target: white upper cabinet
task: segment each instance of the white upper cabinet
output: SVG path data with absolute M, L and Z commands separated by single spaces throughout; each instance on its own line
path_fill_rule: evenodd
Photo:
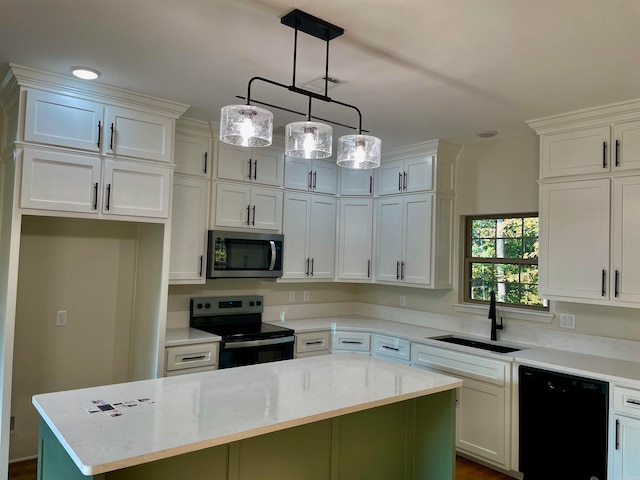
M 234 146 L 218 141 L 217 164 L 217 178 L 222 179 L 248 182 L 281 187 L 283 183 L 284 161 L 284 153 L 275 147 L 251 148 Z
M 98 209 L 102 202 L 101 158 L 94 156 L 50 151 L 38 149 L 25 148 L 22 157 L 22 171 L 20 207 L 38 209 L 86 213 L 98 213 Z
M 335 263 L 336 202 L 332 197 L 308 194 L 286 193 L 284 200 L 284 210 L 283 233 L 285 237 L 285 243 L 283 265 L 283 279 L 334 279 Z
M 378 183 L 378 195 L 384 195 L 434 190 L 433 179 L 434 158 L 431 154 L 426 156 L 413 158 L 383 163 L 379 168 Z
M 178 119 L 176 126 L 175 143 L 174 152 L 175 172 L 183 174 L 192 175 L 205 178 L 209 178 L 213 162 L 211 151 L 212 139 L 208 123 L 187 119 Z
M 372 274 L 373 206 L 373 200 L 360 198 L 341 198 L 339 202 L 339 209 L 338 278 L 348 280 L 371 280 Z
M 210 182 L 206 179 L 195 178 L 178 174 L 174 176 L 173 191 L 171 229 L 173 233 L 171 241 L 169 281 L 173 284 L 192 284 L 205 283 L 206 240 Z
M 373 170 L 366 170 L 354 169 L 340 168 L 340 195 L 345 196 L 373 196 Z
M 172 183 L 172 173 L 170 169 L 155 165 L 106 159 L 104 163 L 103 183 L 105 199 L 103 203 L 102 212 L 107 214 L 169 218 L 169 202 Z
M 285 176 L 284 187 L 290 189 L 306 191 L 318 193 L 335 194 L 337 190 L 337 167 L 334 162 L 325 160 L 310 160 L 290 157 L 286 157 L 285 162 Z
M 553 299 L 574 297 L 601 300 L 607 300 L 609 296 L 608 280 L 609 276 L 609 255 L 610 179 L 592 180 L 555 183 L 542 185 L 540 191 L 540 248 L 539 271 L 539 291 L 541 297 Z
M 631 101 L 563 114 L 527 122 L 540 136 L 540 237 L 539 268 L 540 296 L 548 299 L 640 308 L 640 275 L 635 267 L 640 261 L 636 246 L 640 240 L 640 222 L 637 208 L 640 201 L 640 177 L 637 172 L 640 168 L 640 101 Z
M 29 89 L 26 93 L 25 123 L 24 136 L 25 141 L 84 150 L 98 153 L 102 144 L 103 105 L 95 102 L 65 95 Z
M 105 110 L 105 122 L 106 134 L 102 146 L 103 153 L 118 156 L 124 156 L 164 162 L 171 162 L 173 155 L 173 137 L 174 121 L 166 117 L 126 108 L 107 106 Z
M 283 192 L 280 190 L 246 185 L 217 182 L 215 186 L 216 190 L 215 215 L 212 224 L 219 227 L 250 228 L 280 231 L 282 227 L 282 212 Z

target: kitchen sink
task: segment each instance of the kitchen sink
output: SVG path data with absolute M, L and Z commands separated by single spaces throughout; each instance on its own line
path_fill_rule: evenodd
M 432 339 L 445 342 L 486 350 L 498 353 L 508 353 L 521 350 L 521 348 L 514 347 L 484 342 L 463 337 L 449 336 L 444 336 L 442 337 L 432 337 Z

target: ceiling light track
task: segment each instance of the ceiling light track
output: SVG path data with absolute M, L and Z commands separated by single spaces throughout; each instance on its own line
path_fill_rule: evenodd
M 285 129 L 285 154 L 296 158 L 315 159 L 331 157 L 332 151 L 332 129 L 329 125 L 311 121 L 318 118 L 311 115 L 312 100 L 316 99 L 328 103 L 333 103 L 355 110 L 358 115 L 358 126 L 354 127 L 337 122 L 320 119 L 326 122 L 352 129 L 357 131 L 357 135 L 346 135 L 339 138 L 338 147 L 337 163 L 341 167 L 365 169 L 375 168 L 380 165 L 380 139 L 367 135 L 363 135 L 361 111 L 355 106 L 332 99 L 328 95 L 329 72 L 328 68 L 329 56 L 329 41 L 345 33 L 343 29 L 318 18 L 296 9 L 281 18 L 281 23 L 295 29 L 294 42 L 292 85 L 287 85 L 262 77 L 257 76 L 250 79 L 247 88 L 246 105 L 232 105 L 221 108 L 220 140 L 229 144 L 253 147 L 268 146 L 272 143 L 273 123 L 273 114 L 265 109 L 251 105 L 251 102 L 306 116 L 307 121 L 288 124 Z M 297 42 L 299 30 L 326 42 L 325 81 L 324 95 L 301 88 L 296 86 L 297 54 Z M 254 81 L 261 81 L 307 97 L 308 101 L 308 112 L 304 113 L 251 99 L 251 88 Z

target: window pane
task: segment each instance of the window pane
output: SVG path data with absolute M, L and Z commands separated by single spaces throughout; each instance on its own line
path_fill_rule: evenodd
M 496 254 L 496 248 L 494 239 L 477 238 L 473 240 L 472 247 L 472 257 L 477 258 L 495 258 Z
M 533 285 L 538 285 L 538 265 L 521 265 L 520 281 L 522 284 Z
M 524 239 L 523 254 L 523 258 L 527 259 L 538 258 L 539 242 L 537 237 L 525 237 Z
M 500 258 L 522 258 L 523 254 L 522 238 L 505 238 L 507 239 L 497 241 L 498 245 L 498 250 L 500 253 L 500 244 L 503 244 L 501 255 L 497 256 Z
M 530 218 L 525 218 L 523 225 L 523 236 L 528 237 L 539 237 L 539 219 L 536 217 L 532 217 Z
M 480 280 L 475 280 L 470 283 L 471 288 L 470 293 L 470 298 L 475 300 L 490 301 L 490 292 L 494 287 L 493 283 L 489 282 L 484 282 Z
M 495 272 L 495 278 L 498 283 L 511 282 L 519 282 L 519 276 L 520 270 L 519 265 L 515 264 L 494 264 Z
M 520 284 L 516 282 L 505 282 L 497 284 L 497 301 L 503 303 L 518 304 L 520 303 L 521 295 Z
M 494 238 L 496 235 L 496 219 L 477 219 L 472 221 L 471 230 L 471 234 L 472 238 Z
M 496 236 L 509 238 L 518 237 L 522 237 L 522 232 L 523 218 L 505 218 L 507 219 L 498 220 L 498 235 Z M 500 224 L 502 227 L 502 232 L 500 232 Z
M 534 285 L 523 285 L 522 287 L 523 291 L 523 295 L 522 304 L 534 306 L 546 306 L 546 302 L 538 297 L 538 284 Z

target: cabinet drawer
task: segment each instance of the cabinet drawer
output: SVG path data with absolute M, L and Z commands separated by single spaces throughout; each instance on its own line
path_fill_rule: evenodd
M 620 387 L 614 387 L 614 409 L 617 413 L 624 414 L 640 418 L 640 390 L 638 390 Z
M 333 335 L 332 346 L 333 351 L 349 351 L 370 352 L 371 335 L 367 333 L 355 332 L 337 332 Z
M 400 339 L 396 337 L 391 337 L 380 335 L 374 335 L 373 338 L 372 355 L 387 357 L 394 359 L 401 360 L 408 362 L 410 361 L 410 341 Z
M 296 334 L 296 354 L 302 354 L 310 352 L 315 352 L 325 350 L 329 353 L 330 347 L 330 335 L 328 331 L 324 331 L 320 332 L 312 332 Z
M 508 378 L 508 372 L 509 364 L 479 356 L 438 348 L 418 344 L 414 344 L 412 348 L 411 360 L 413 364 L 452 374 L 458 374 L 467 377 L 503 386 Z
M 203 344 L 186 345 L 166 348 L 166 372 L 197 367 L 214 366 L 217 364 L 218 356 L 218 343 L 201 343 Z

